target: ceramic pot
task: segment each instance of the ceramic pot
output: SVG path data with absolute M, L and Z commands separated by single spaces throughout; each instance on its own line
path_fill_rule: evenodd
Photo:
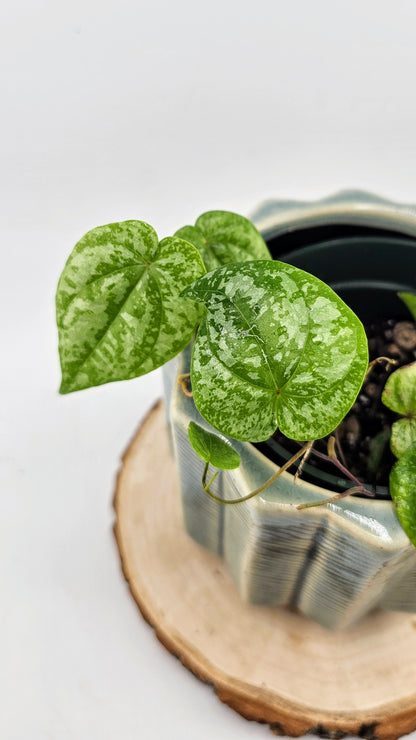
M 165 371 L 167 404 L 179 472 L 185 528 L 199 544 L 224 557 L 233 580 L 243 599 L 255 604 L 289 606 L 331 630 L 347 627 L 374 608 L 416 611 L 416 551 L 400 526 L 391 500 L 351 497 L 326 506 L 298 511 L 295 504 L 328 497 L 339 480 L 294 481 L 292 474 L 285 473 L 261 495 L 236 506 L 224 506 L 209 499 L 201 489 L 202 463 L 191 447 L 186 433 L 190 420 L 209 428 L 197 411 L 191 398 L 186 397 L 174 379 L 176 374 L 189 371 L 191 350 L 187 348 Z M 393 312 L 404 311 L 396 296 L 397 290 L 416 290 L 416 209 L 389 202 L 365 193 L 348 191 L 315 203 L 267 202 L 252 217 L 268 243 L 274 257 L 306 269 L 332 285 L 363 320 L 374 317 L 382 306 Z M 221 472 L 211 489 L 226 499 L 243 496 L 263 483 L 276 471 L 275 452 L 267 443 L 261 446 L 232 441 L 242 459 L 238 470 Z

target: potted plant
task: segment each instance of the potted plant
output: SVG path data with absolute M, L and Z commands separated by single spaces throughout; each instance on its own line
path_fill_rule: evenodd
M 416 456 L 413 415 L 416 382 L 413 367 L 395 370 L 384 392 L 385 400 L 403 415 L 398 462 L 393 466 L 391 491 L 402 526 L 392 502 L 344 496 L 345 490 L 331 492 L 301 479 L 313 455 L 342 470 L 341 487 L 364 497 L 374 493 L 341 462 L 331 436 L 355 403 L 368 372 L 368 345 L 361 320 L 330 287 L 313 275 L 283 261 L 273 261 L 261 235 L 251 222 L 234 214 L 216 211 L 203 214 L 193 227 L 185 227 L 159 243 L 153 228 L 142 222 L 127 222 L 95 228 L 78 242 L 63 271 L 56 297 L 64 393 L 115 380 L 136 377 L 168 362 L 167 380 L 170 414 L 180 475 L 186 528 L 198 542 L 224 556 L 241 595 L 255 603 L 288 604 L 328 627 L 346 626 L 378 603 L 388 608 L 416 610 L 416 598 L 405 583 L 416 571 L 415 531 L 416 513 L 411 499 Z M 251 443 L 264 444 L 278 429 L 298 446 L 286 461 L 277 464 Z M 292 220 L 286 203 L 273 227 L 270 206 L 259 215 L 269 242 L 279 236 L 279 227 L 302 223 L 302 207 L 296 206 L 297 216 Z M 319 225 L 319 215 L 326 224 L 337 215 L 335 204 L 316 207 L 311 220 Z M 411 282 L 404 294 L 403 310 L 416 314 Z M 386 434 L 373 448 L 380 457 L 386 448 Z M 301 460 L 296 475 L 285 472 Z M 316 448 L 315 440 L 327 438 L 323 448 Z M 380 361 L 391 368 L 395 358 Z M 171 380 L 178 373 L 180 384 Z

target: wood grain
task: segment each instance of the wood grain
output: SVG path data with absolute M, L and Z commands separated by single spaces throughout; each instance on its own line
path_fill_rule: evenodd
M 176 472 L 170 449 L 163 408 L 160 402 L 149 413 L 125 454 L 118 477 L 114 502 L 116 514 L 115 532 L 125 577 L 144 618 L 153 626 L 159 640 L 197 676 L 213 686 L 219 698 L 246 718 L 268 723 L 274 732 L 296 737 L 309 733 L 332 737 L 342 737 L 347 734 L 377 740 L 393 740 L 416 729 L 416 618 L 408 614 L 377 611 L 347 631 L 332 633 L 286 609 L 252 606 L 241 601 L 220 558 L 206 551 L 190 539 L 184 530 Z

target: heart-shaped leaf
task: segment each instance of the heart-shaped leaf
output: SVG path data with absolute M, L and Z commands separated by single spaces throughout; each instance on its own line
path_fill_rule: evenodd
M 398 295 L 401 300 L 405 303 L 413 317 L 416 322 L 416 294 L 403 292 L 399 292 Z
M 262 259 L 271 259 L 268 249 L 262 237 L 254 225 L 247 219 L 235 213 L 224 211 L 211 211 L 201 215 L 197 220 L 195 226 L 185 226 L 178 230 L 175 235 L 190 242 L 199 250 L 207 270 L 207 272 L 227 263 L 241 262 Z
M 368 364 L 367 340 L 362 324 L 356 316 L 332 290 L 318 279 L 299 269 L 281 262 L 258 261 L 226 266 L 209 273 L 184 291 L 184 295 L 205 302 L 208 311 L 201 324 L 193 349 L 191 375 L 195 404 L 204 418 L 225 435 L 240 440 L 262 441 L 272 435 L 278 426 L 285 435 L 293 439 L 310 440 L 325 436 L 335 428 L 351 407 L 361 387 Z
M 416 445 L 412 445 L 407 451 L 394 465 L 390 474 L 390 491 L 401 525 L 412 543 L 416 546 Z
M 86 234 L 76 245 L 64 269 L 59 282 L 56 299 L 62 379 L 61 392 L 65 393 L 113 381 L 131 378 L 144 374 L 162 365 L 185 347 L 191 340 L 202 313 L 194 302 L 178 297 L 184 288 L 206 272 L 198 252 L 190 243 L 175 237 L 165 238 L 159 244 L 156 232 L 148 224 L 138 221 L 125 221 L 96 228 Z
M 386 383 L 382 396 L 382 400 L 384 404 L 395 412 L 405 417 L 393 423 L 391 433 L 391 448 L 394 455 L 399 458 L 416 442 L 416 362 L 400 368 L 391 374 Z
M 204 462 L 209 463 L 220 469 L 236 469 L 240 464 L 240 455 L 234 450 L 229 442 L 207 431 L 200 426 L 191 421 L 188 428 L 188 433 L 189 439 L 193 448 L 197 454 Z

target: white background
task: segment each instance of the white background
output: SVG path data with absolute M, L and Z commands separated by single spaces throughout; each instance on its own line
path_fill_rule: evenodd
M 223 208 L 246 213 L 265 197 L 319 197 L 343 187 L 362 187 L 399 200 L 416 201 L 416 5 L 414 0 L 251 0 L 192 0 L 70 0 L 8 0 L 2 6 L 0 57 L 1 96 L 0 101 L 1 336 L 0 647 L 0 737 L 5 740 L 115 740 L 269 738 L 268 728 L 245 721 L 225 707 L 158 644 L 150 628 L 142 620 L 122 578 L 112 532 L 112 496 L 119 457 L 143 414 L 161 391 L 160 374 L 59 398 L 59 376 L 53 303 L 56 280 L 75 241 L 91 226 L 134 217 L 153 223 L 161 237 L 194 220 L 204 209 Z

